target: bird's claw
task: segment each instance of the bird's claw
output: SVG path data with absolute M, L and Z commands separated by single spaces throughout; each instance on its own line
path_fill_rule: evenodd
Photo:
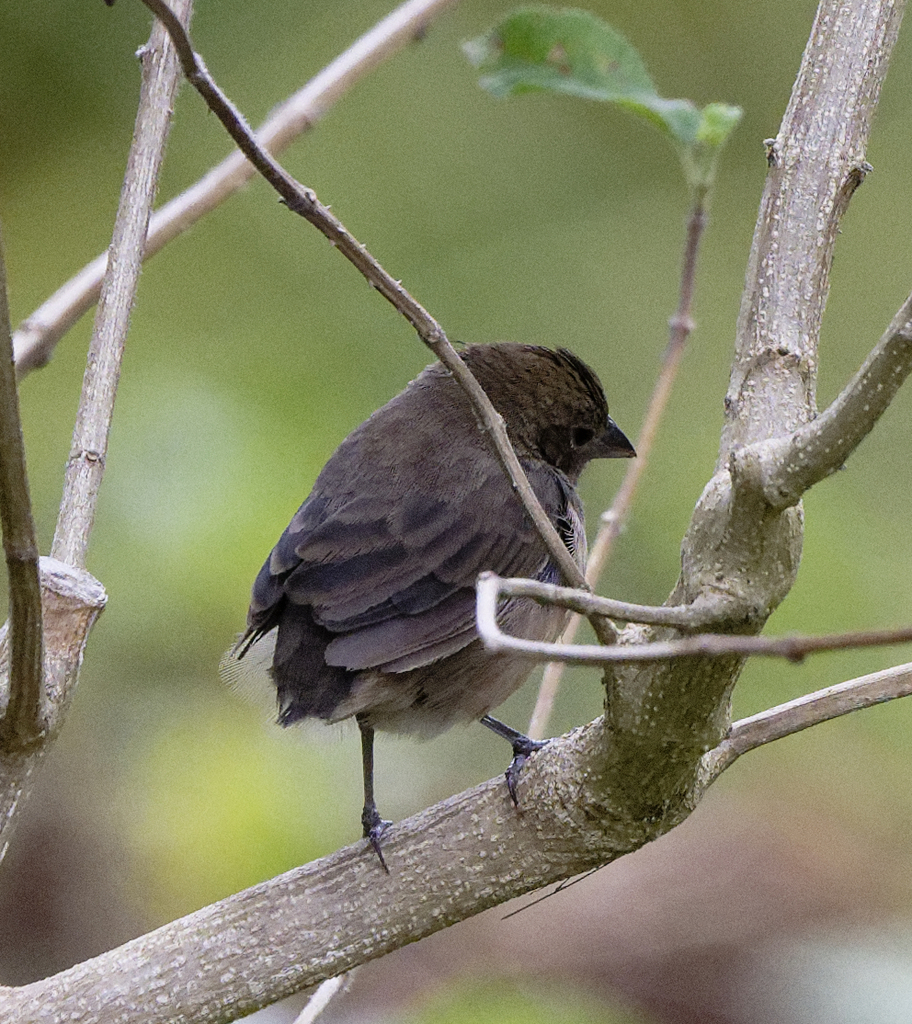
M 530 754 L 546 746 L 548 741 L 534 740 L 528 737 L 522 736 L 513 743 L 513 758 L 505 773 L 506 782 L 511 799 L 515 807 L 519 808 L 519 803 L 516 789 L 520 773 Z
M 383 854 L 380 839 L 393 822 L 381 818 L 376 808 L 365 807 L 362 816 L 363 836 L 368 840 L 378 859 L 384 871 L 388 874 L 390 873 Z

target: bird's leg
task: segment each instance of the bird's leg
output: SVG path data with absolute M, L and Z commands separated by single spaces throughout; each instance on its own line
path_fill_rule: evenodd
M 356 718 L 361 735 L 364 802 L 361 818 L 364 838 L 368 839 L 384 870 L 390 874 L 381 849 L 380 838 L 392 822 L 382 819 L 377 809 L 374 797 L 373 776 L 373 761 L 374 729 L 364 719 L 362 715 L 357 715 Z
M 479 721 L 498 735 L 510 742 L 513 752 L 513 758 L 505 773 L 509 793 L 514 805 L 518 807 L 518 800 L 516 790 L 516 785 L 523 766 L 531 753 L 544 747 L 550 741 L 534 740 L 488 715 L 484 715 Z

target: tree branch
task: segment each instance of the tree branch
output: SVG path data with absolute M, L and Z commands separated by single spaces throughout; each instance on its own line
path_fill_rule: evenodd
M 738 327 L 736 358 L 726 399 L 726 415 L 717 469 L 725 469 L 730 453 L 738 447 L 785 434 L 814 418 L 819 331 L 828 295 L 830 269 L 841 219 L 868 166 L 864 157 L 870 128 L 905 5 L 884 0 L 852 0 L 846 3 L 821 3 L 779 133 L 771 144 L 768 175 L 755 232 Z
M 740 486 L 729 470 L 740 470 L 743 449 L 793 432 L 814 420 L 818 341 L 835 243 L 841 218 L 858 183 L 870 126 L 905 5 L 883 0 L 822 0 L 780 130 L 774 142 L 748 267 L 716 473 L 703 491 L 682 546 L 682 575 L 669 602 L 692 605 L 698 597 L 724 594 L 738 603 L 757 630 L 790 590 L 799 564 L 803 531 L 800 506 L 776 512 L 755 486 Z M 718 699 L 723 702 L 741 667 L 736 659 L 728 668 L 728 680 L 719 679 Z M 657 692 L 680 692 L 682 681 L 656 680 Z
M 590 586 L 596 587 L 614 542 L 621 532 L 628 517 L 640 481 L 645 471 L 690 336 L 695 326 L 692 316 L 697 264 L 700 243 L 707 224 L 706 189 L 701 187 L 696 192 L 688 218 L 680 280 L 678 304 L 674 314 L 669 320 L 669 338 L 659 376 L 652 394 L 642 428 L 636 442 L 637 459 L 629 464 L 622 484 L 611 506 L 602 516 L 599 530 L 589 558 L 586 575 Z
M 610 605 L 615 603 L 581 594 L 565 588 L 550 587 L 523 579 L 505 580 L 490 572 L 480 574 L 477 585 L 476 623 L 478 634 L 491 652 L 510 652 L 534 662 L 559 661 L 576 665 L 661 661 L 677 658 L 739 656 L 781 657 L 791 661 L 800 661 L 811 653 L 912 642 L 912 626 L 883 631 L 860 631 L 814 636 L 765 637 L 715 634 L 700 634 L 673 640 L 613 645 L 572 645 L 526 640 L 503 633 L 496 622 L 499 596 L 529 596 L 543 603 L 579 608 L 587 604 L 590 612 L 598 604 Z M 668 618 L 688 609 L 672 608 L 650 608 L 628 605 L 625 616 L 659 618 L 661 612 L 673 613 Z
M 756 634 L 789 591 L 798 571 L 803 531 L 801 507 L 776 512 L 756 489 L 736 486 L 729 469 L 735 450 L 789 433 L 814 419 L 818 343 L 835 243 L 842 216 L 859 181 L 872 120 L 904 10 L 902 0 L 821 0 L 792 94 L 773 148 L 749 259 L 716 472 L 703 491 L 682 544 L 681 575 L 666 604 L 689 605 L 724 598 L 726 607 L 736 608 L 731 627 Z M 729 733 L 731 693 L 745 661 L 743 654 L 714 657 L 680 657 L 664 662 L 631 662 L 606 666 L 606 725 L 611 736 L 609 772 L 616 795 L 624 792 L 630 813 L 685 815 L 703 793 L 700 759 Z M 670 639 L 660 627 L 627 626 L 618 644 Z
M 520 780 L 521 807 L 513 808 L 502 778 L 484 783 L 391 827 L 384 837 L 384 851 L 393 871 L 384 875 L 365 840 L 230 897 L 52 977 L 20 988 L 0 988 L 0 1014 L 5 1024 L 35 1024 L 36 1020 L 100 1024 L 116 1019 L 121 1024 L 225 1024 L 500 903 L 612 861 L 668 831 L 679 819 L 671 814 L 644 821 L 631 816 L 624 800 L 604 788 L 605 722 L 600 719 L 552 742 L 531 757 Z M 729 737 L 703 758 L 703 786 L 708 785 L 742 752 L 829 718 L 912 692 L 912 664 L 833 687 L 735 724 Z
M 425 32 L 430 23 L 458 0 L 408 0 L 369 30 L 296 93 L 279 105 L 257 132 L 256 138 L 267 151 L 276 154 L 288 147 L 299 135 L 313 127 L 342 96 L 378 65 Z M 98 299 L 108 256 L 104 253 L 88 264 L 25 320 L 13 336 L 18 377 L 47 364 L 58 341 Z M 201 179 L 152 215 L 143 253 L 144 260 L 159 252 L 163 247 L 225 201 L 257 172 L 240 151 L 234 151 Z
M 454 377 L 466 393 L 484 429 L 491 438 L 496 454 L 566 583 L 586 589 L 585 578 L 541 506 L 511 445 L 502 419 L 449 341 L 442 327 L 431 315 L 367 250 L 317 198 L 314 192 L 298 183 L 259 143 L 240 113 L 220 89 L 193 48 L 188 34 L 164 0 L 141 0 L 161 21 L 172 38 L 186 78 L 197 90 L 248 159 L 280 196 L 291 211 L 300 215 L 320 231 L 415 329 L 421 339 Z
M 485 594 L 484 613 L 487 628 L 490 624 L 489 614 L 492 600 L 496 602 L 498 596 L 527 597 L 541 604 L 559 605 L 585 617 L 606 617 L 616 621 L 668 627 L 691 631 L 709 628 L 728 619 L 727 613 L 738 611 L 734 603 L 726 603 L 723 599 L 686 606 L 646 606 L 604 597 L 584 591 L 549 584 L 526 578 L 502 578 L 493 573 L 484 573 L 478 591 Z M 568 645 L 562 636 L 560 642 L 547 645 L 554 648 Z
M 85 567 L 85 557 L 94 520 L 97 498 L 104 472 L 108 440 L 129 319 L 135 297 L 147 227 L 170 126 L 174 100 L 180 79 L 173 49 L 162 30 L 155 25 L 148 45 L 140 51 L 143 70 L 140 101 L 102 289 L 65 477 L 63 497 L 51 551 L 52 556 L 71 565 Z M 181 17 L 189 17 L 193 0 L 180 0 Z
M 786 436 L 755 444 L 734 453 L 731 472 L 740 485 L 757 488 L 772 508 L 780 510 L 798 502 L 805 491 L 841 468 L 848 457 L 874 427 L 912 370 L 912 295 L 896 314 L 888 329 L 854 377 L 824 413 Z
M 631 820 L 598 784 L 602 776 L 591 768 L 603 758 L 604 733 L 600 720 L 554 741 L 530 759 L 520 780 L 520 810 L 513 807 L 502 776 L 469 790 L 393 826 L 384 834 L 384 852 L 392 873 L 384 875 L 369 845 L 363 840 L 322 859 L 241 892 L 55 976 L 18 989 L 0 990 L 0 1016 L 5 1024 L 34 1024 L 53 1009 L 54 1020 L 93 1024 L 115 1020 L 122 1024 L 223 1024 L 503 902 L 610 861 L 659 834 L 655 826 Z
M 291 1024 L 312 1024 L 328 1006 L 337 994 L 346 991 L 354 972 L 348 972 L 341 975 L 327 979 L 318 986 L 311 996 L 308 1002 Z
M 707 783 L 713 781 L 741 755 L 769 743 L 846 714 L 900 698 L 912 695 L 912 662 L 848 681 L 804 696 L 734 723 L 728 736 L 716 748 L 705 755 L 703 766 L 707 776 Z
M 15 753 L 39 741 L 41 734 L 40 712 L 43 675 L 43 652 L 38 554 L 28 486 L 14 365 L 3 240 L 0 235 L 0 518 L 8 576 L 11 635 L 11 653 L 7 693 L 0 683 L 0 756 Z
M 609 701 L 606 716 L 533 754 L 520 781 L 520 812 L 511 806 L 502 779 L 488 783 L 391 828 L 383 840 L 392 875 L 384 875 L 364 842 L 223 901 L 53 978 L 0 994 L 0 1015 L 9 1024 L 33 1024 L 40 1015 L 84 1023 L 105 1020 L 161 1024 L 179 1017 L 188 1024 L 225 1022 L 524 892 L 609 862 L 671 829 L 691 812 L 708 783 L 702 759 L 729 731 L 728 698 L 743 660 L 740 655 L 621 666 L 606 673 Z M 811 421 L 817 333 L 830 262 L 838 217 L 847 201 L 848 161 L 857 167 L 903 5 L 889 0 L 823 0 L 779 141 L 755 241 L 718 473 L 703 494 L 685 545 L 681 580 L 669 603 L 684 606 L 722 594 L 731 599 L 751 629 L 758 629 L 792 583 L 800 546 L 800 518 L 795 509 L 772 515 L 765 500 L 735 500 L 728 471 L 731 452 Z M 818 218 L 826 221 L 824 245 L 818 245 Z M 624 633 L 646 635 L 652 631 L 634 627 Z
M 44 672 L 37 729 L 41 737 L 41 743 L 0 749 L 0 862 L 6 853 L 15 816 L 30 776 L 62 726 L 69 709 L 89 632 L 105 604 L 106 596 L 102 585 L 87 573 L 48 558 L 39 561 L 42 602 L 44 649 Z M 9 686 L 8 625 L 0 628 L 0 706 Z

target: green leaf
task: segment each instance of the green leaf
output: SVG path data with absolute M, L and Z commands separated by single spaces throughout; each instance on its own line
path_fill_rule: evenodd
M 741 108 L 735 106 L 719 103 L 712 103 L 703 108 L 697 137 L 699 141 L 711 146 L 720 147 L 724 144 L 733 129 L 737 126 L 742 116 Z
M 676 145 L 690 185 L 707 188 L 713 178 L 717 153 L 742 115 L 738 107 L 713 103 L 701 110 L 689 100 L 660 97 L 637 50 L 617 31 L 589 11 L 543 7 L 520 8 L 482 36 L 463 44 L 469 60 L 482 71 L 481 86 L 498 98 L 541 90 L 616 104 L 651 123 L 669 136 Z
M 615 100 L 619 97 L 656 96 L 655 87 L 637 51 L 616 31 L 589 12 L 538 7 L 518 10 L 484 35 L 464 45 L 470 60 L 485 73 L 481 85 L 496 96 L 539 90 L 555 91 L 592 99 Z

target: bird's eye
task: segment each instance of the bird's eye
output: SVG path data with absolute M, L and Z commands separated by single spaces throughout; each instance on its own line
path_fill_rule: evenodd
M 573 428 L 572 435 L 572 443 L 574 447 L 579 448 L 584 446 L 590 442 L 594 436 L 594 431 L 588 428 L 581 427 Z

